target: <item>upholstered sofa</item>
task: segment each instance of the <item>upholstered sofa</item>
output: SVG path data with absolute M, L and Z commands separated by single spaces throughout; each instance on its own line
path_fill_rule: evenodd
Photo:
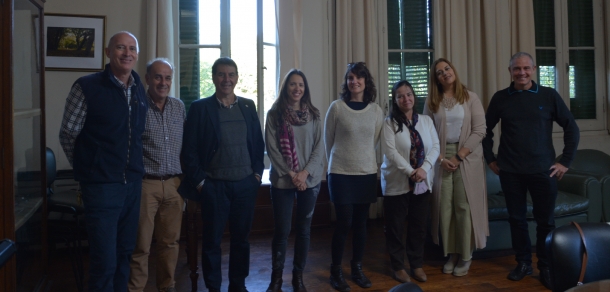
M 598 150 L 590 149 L 582 149 L 576 151 L 576 154 L 572 163 L 567 173 L 570 174 L 576 174 L 592 176 L 598 180 L 601 188 L 602 220 L 606 222 L 610 221 L 610 155 Z M 561 157 L 561 154 L 557 159 L 558 161 Z
M 555 214 L 555 221 L 557 227 L 567 224 L 572 221 L 581 222 L 600 222 L 601 218 L 601 188 L 598 180 L 588 175 L 574 174 L 565 174 L 563 178 L 558 184 L 559 193 L 556 201 Z M 504 196 L 500 184 L 499 177 L 487 167 L 486 177 L 487 181 L 488 203 L 488 215 L 490 235 L 487 240 L 487 247 L 481 251 L 508 249 L 512 248 L 510 229 Z M 536 224 L 533 218 L 532 211 L 531 200 L 528 194 L 528 213 L 527 213 L 530 237 L 533 245 L 536 243 Z

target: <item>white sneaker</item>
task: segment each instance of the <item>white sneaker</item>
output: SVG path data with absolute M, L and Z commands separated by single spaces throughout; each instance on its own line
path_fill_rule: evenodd
M 455 253 L 451 253 L 449 258 L 447 262 L 443 267 L 443 273 L 448 274 L 454 273 L 453 272 L 455 267 L 458 262 L 459 258 L 459 255 Z
M 460 259 L 460 260 L 455 268 L 454 267 L 453 274 L 454 276 L 458 276 L 458 277 L 467 275 L 468 273 L 469 268 L 472 262 L 472 260 L 466 261 L 464 261 Z

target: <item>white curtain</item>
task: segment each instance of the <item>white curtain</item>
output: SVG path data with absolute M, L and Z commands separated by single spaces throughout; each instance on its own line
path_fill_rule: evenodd
M 303 29 L 303 15 L 302 0 L 284 0 L 280 1 L 276 0 L 276 6 L 278 26 L 277 28 L 278 38 L 278 49 L 279 55 L 278 59 L 281 60 L 278 65 L 279 69 L 278 78 L 280 81 L 291 68 L 302 69 Z
M 274 0 L 275 13 L 275 17 L 276 23 L 275 22 L 276 34 L 275 38 L 277 47 L 276 52 L 277 52 L 276 63 L 276 69 L 275 67 L 277 73 L 275 82 L 276 84 L 275 89 L 276 87 L 276 92 L 279 92 L 279 88 L 282 76 L 281 66 L 282 64 L 281 59 L 282 51 L 281 53 L 282 46 L 280 46 L 280 24 L 281 6 L 278 0 Z
M 174 53 L 174 48 L 177 41 L 174 37 L 173 12 L 172 0 L 149 0 L 147 3 L 147 54 L 145 62 L 158 57 L 168 58 L 175 66 Z M 174 72 L 174 86 L 172 86 L 169 95 L 172 96 L 176 96 L 175 91 L 176 86 L 179 84 L 178 79 L 177 72 Z
M 443 57 L 449 60 L 454 64 L 462 82 L 470 89 L 479 95 L 486 109 L 491 98 L 496 91 L 506 87 L 510 84 L 511 79 L 508 69 L 508 62 L 513 53 L 525 51 L 535 56 L 535 41 L 533 0 L 432 0 L 433 9 L 435 58 Z
M 345 71 L 347 64 L 353 62 L 365 62 L 374 79 L 378 94 L 376 102 L 385 110 L 387 106 L 387 52 L 380 52 L 380 44 L 386 43 L 385 34 L 380 33 L 383 29 L 378 19 L 380 10 L 384 10 L 385 5 L 384 0 L 336 0 L 335 7 L 336 14 L 335 25 L 335 63 L 336 69 L 335 84 L 338 93 L 340 90 L 340 86 L 343 82 Z M 336 99 L 338 94 L 331 98 Z

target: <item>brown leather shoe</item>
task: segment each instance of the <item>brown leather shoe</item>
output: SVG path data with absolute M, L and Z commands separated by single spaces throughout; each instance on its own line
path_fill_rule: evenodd
M 399 282 L 403 283 L 410 282 L 410 278 L 407 272 L 403 269 L 396 271 L 394 271 L 393 276 L 393 278 Z
M 412 277 L 416 280 L 421 282 L 425 282 L 427 281 L 427 277 L 423 269 L 424 268 L 415 268 L 417 269 L 412 269 Z

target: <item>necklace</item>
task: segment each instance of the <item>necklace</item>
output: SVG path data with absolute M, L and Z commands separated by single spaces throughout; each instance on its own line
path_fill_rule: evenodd
M 444 95 L 443 94 L 443 98 L 441 102 L 444 107 L 449 110 L 452 110 L 453 108 L 457 103 L 456 99 L 453 97 L 447 97 Z

